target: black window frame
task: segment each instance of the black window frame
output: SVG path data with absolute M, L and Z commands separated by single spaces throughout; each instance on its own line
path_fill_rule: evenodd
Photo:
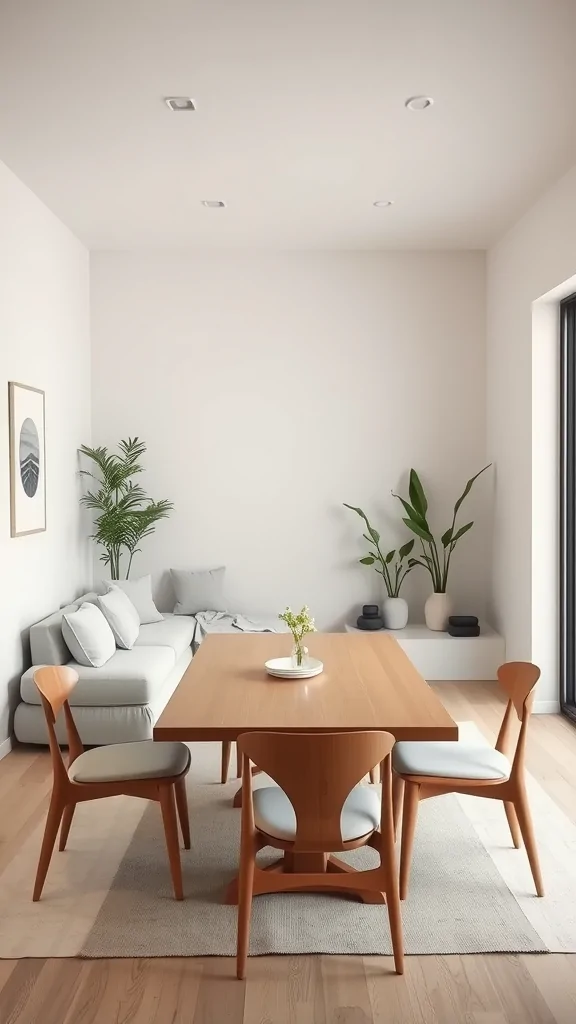
M 560 698 L 562 711 L 576 722 L 576 292 L 562 301 L 560 305 L 560 684 Z

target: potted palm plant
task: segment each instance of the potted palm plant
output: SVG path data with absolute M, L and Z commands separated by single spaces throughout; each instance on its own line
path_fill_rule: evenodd
M 384 554 L 380 546 L 380 534 L 372 526 L 365 512 L 360 508 L 344 503 L 344 506 L 354 511 L 365 523 L 367 532 L 362 536 L 371 546 L 367 554 L 358 560 L 361 564 L 371 566 L 382 576 L 387 595 L 382 606 L 384 625 L 391 629 L 400 629 L 407 625 L 408 618 L 408 606 L 406 601 L 400 597 L 400 590 L 403 582 L 413 566 L 407 559 L 413 548 L 415 542 L 412 538 L 399 548 L 397 553 L 395 548 Z
M 402 521 L 420 540 L 422 552 L 419 558 L 412 558 L 409 563 L 411 567 L 421 565 L 428 571 L 432 579 L 433 591 L 425 603 L 425 620 L 429 629 L 439 631 L 446 630 L 451 609 L 451 603 L 447 590 L 448 579 L 452 555 L 456 546 L 460 540 L 474 525 L 473 521 L 457 527 L 457 517 L 460 509 L 478 477 L 489 468 L 490 463 L 467 481 L 463 492 L 455 503 L 451 525 L 442 535 L 438 544 L 427 520 L 428 501 L 417 471 L 411 468 L 409 482 L 409 500 L 397 494 L 393 494 L 401 503 L 406 514 Z
M 95 513 L 93 540 L 105 549 L 99 558 L 109 567 L 111 579 L 120 579 L 122 556 L 127 556 L 126 579 L 128 579 L 134 555 L 140 550 L 139 545 L 142 540 L 153 533 L 158 521 L 168 517 L 174 506 L 172 502 L 167 500 L 154 501 L 133 478 L 144 470 L 139 461 L 146 450 L 146 444 L 137 437 L 120 441 L 118 445 L 119 454 L 109 453 L 106 447 L 92 448 L 83 444 L 80 449 L 81 454 L 92 462 L 94 468 L 80 471 L 82 475 L 93 480 L 96 484 L 80 498 L 80 503 Z

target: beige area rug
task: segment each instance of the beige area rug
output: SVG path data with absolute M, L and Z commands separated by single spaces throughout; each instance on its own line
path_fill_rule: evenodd
M 236 938 L 236 908 L 221 904 L 222 891 L 237 871 L 240 815 L 230 804 L 238 782 L 219 785 L 219 744 L 195 744 L 188 787 L 194 848 L 182 854 L 186 899 L 178 904 L 172 897 L 159 808 L 134 799 L 116 798 L 78 806 L 66 853 L 55 852 L 41 903 L 33 905 L 30 896 L 43 827 L 39 827 L 23 845 L 21 856 L 0 875 L 0 957 L 140 957 L 234 955 Z M 542 901 L 534 896 L 524 852 L 512 849 L 502 807 L 490 801 L 449 796 L 423 803 L 419 819 L 410 896 L 402 906 L 406 953 L 432 954 L 498 952 L 576 951 L 575 873 L 576 828 L 532 780 L 531 793 L 548 894 Z M 252 918 L 251 953 L 326 953 L 389 954 L 391 949 L 386 909 L 339 897 L 306 893 L 256 897 Z M 357 866 L 374 864 L 375 852 L 366 849 L 347 856 Z M 268 848 L 261 855 L 264 861 L 274 859 L 277 854 Z

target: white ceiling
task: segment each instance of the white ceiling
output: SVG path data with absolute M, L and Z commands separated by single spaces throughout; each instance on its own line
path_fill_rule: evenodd
M 570 0 L 221 0 L 0 0 L 0 157 L 91 248 L 173 247 L 430 248 L 486 246 L 576 159 L 576 60 L 576 2 Z M 175 94 L 195 97 L 197 113 L 170 113 L 161 98 Z M 404 99 L 420 92 L 435 97 L 434 108 L 421 114 L 405 110 Z M 201 207 L 204 198 L 226 199 L 225 211 Z M 395 198 L 391 209 L 374 209 L 373 200 Z

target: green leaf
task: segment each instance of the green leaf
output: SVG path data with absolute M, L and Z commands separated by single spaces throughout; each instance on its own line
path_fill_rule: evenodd
M 422 518 L 425 519 L 428 506 L 427 499 L 422 485 L 416 470 L 411 469 L 410 473 L 409 490 L 409 496 L 413 507 Z
M 473 485 L 477 478 L 489 468 L 492 464 L 488 464 L 473 477 L 467 481 L 464 491 L 454 506 L 454 518 L 455 518 L 463 502 L 469 493 Z
M 375 561 L 375 559 L 371 556 L 365 556 L 359 560 L 361 564 L 366 565 L 373 565 Z
M 395 553 L 395 549 L 390 551 L 386 554 L 385 560 L 386 564 L 390 564 L 394 557 Z
M 432 534 L 418 522 L 407 518 L 403 518 L 403 521 L 408 528 L 422 539 L 430 543 L 433 542 Z
M 466 524 L 459 529 L 452 539 L 451 543 L 453 547 L 459 539 L 467 532 L 471 529 L 474 524 L 473 521 Z
M 413 538 L 400 547 L 399 552 L 399 556 L 402 561 L 412 550 L 415 542 Z
M 358 507 L 355 507 L 347 503 L 343 503 L 344 507 L 354 511 L 358 515 L 368 524 L 368 520 L 366 515 L 362 509 Z
M 428 525 L 426 519 L 419 514 L 408 502 L 399 495 L 392 492 L 394 497 L 396 497 L 402 504 L 409 518 L 418 523 L 424 528 L 428 529 Z
M 374 529 L 369 525 L 368 526 L 368 530 L 372 539 L 375 543 L 376 544 L 378 544 L 380 539 L 380 534 Z
M 452 532 L 453 528 L 451 527 L 442 535 L 441 539 L 444 549 L 450 544 L 452 537 Z

